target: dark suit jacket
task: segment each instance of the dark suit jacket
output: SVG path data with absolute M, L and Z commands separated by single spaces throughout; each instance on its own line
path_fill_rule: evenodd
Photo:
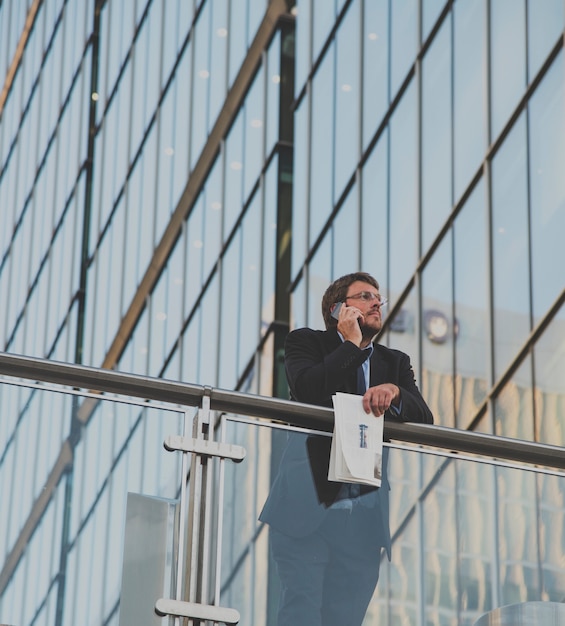
M 279 471 L 261 514 L 260 519 L 286 535 L 302 538 L 314 531 L 322 522 L 328 511 L 328 507 L 335 501 L 342 484 L 327 480 L 331 439 L 323 436 L 308 436 L 301 433 L 292 433 L 283 454 Z M 292 399 L 305 403 L 332 407 L 332 397 L 336 392 L 357 393 L 357 369 L 368 356 L 352 343 L 342 341 L 336 330 L 320 331 L 303 328 L 291 332 L 287 338 L 285 348 L 285 366 Z M 427 423 L 433 423 L 433 417 L 417 387 L 408 355 L 375 343 L 370 365 L 370 386 L 386 383 L 395 383 L 401 390 L 401 411 L 398 416 L 389 410 L 385 415 L 386 419 Z M 371 498 L 370 509 L 375 516 L 375 535 L 368 540 L 381 547 L 385 547 L 390 557 L 390 533 L 388 519 L 388 495 L 389 487 L 386 471 L 389 450 L 385 448 L 383 456 L 382 486 L 378 489 L 364 488 L 362 498 Z

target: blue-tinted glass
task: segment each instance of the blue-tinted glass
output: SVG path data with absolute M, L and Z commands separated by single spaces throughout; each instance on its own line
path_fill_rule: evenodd
M 404 289 L 414 270 L 419 254 L 418 250 L 417 215 L 418 210 L 417 193 L 417 122 L 416 89 L 413 81 L 394 113 L 390 123 L 390 205 L 389 209 L 390 221 L 390 276 L 389 287 L 391 296 L 395 297 Z
M 190 314 L 197 298 L 200 295 L 203 282 L 202 270 L 203 242 L 203 216 L 204 210 L 202 197 L 200 197 L 192 210 L 186 224 L 186 247 L 185 286 L 185 309 L 186 315 Z
M 333 257 L 332 261 L 333 269 L 333 276 L 338 277 L 359 270 L 360 248 L 359 212 L 358 199 L 358 190 L 355 184 L 351 189 L 346 199 L 334 220 L 332 229 L 333 233 Z
M 385 287 L 388 279 L 388 244 L 388 210 L 388 131 L 385 132 L 364 165 L 362 172 L 362 183 L 361 200 L 362 204 L 361 221 L 361 268 L 375 276 L 382 286 Z M 381 293 L 387 293 L 382 288 Z
M 200 352 L 199 379 L 202 384 L 214 385 L 218 385 L 218 374 L 219 370 L 218 357 L 219 315 L 221 311 L 219 293 L 219 276 L 217 273 L 205 292 L 201 305 L 203 312 L 201 329 L 203 340 L 203 345 Z
M 458 200 L 478 168 L 482 160 L 486 146 L 485 101 L 485 13 L 484 2 L 472 0 L 458 0 L 454 6 L 455 23 L 454 42 L 454 187 L 455 194 L 454 201 Z
M 263 334 L 268 326 L 275 318 L 275 298 L 277 254 L 277 217 L 279 201 L 278 194 L 278 185 L 279 179 L 278 175 L 279 159 L 276 155 L 271 162 L 264 178 L 265 189 L 263 211 L 263 225 L 261 270 L 262 274 L 261 297 L 261 334 Z
M 222 232 L 221 232 L 223 208 L 222 196 L 223 188 L 223 162 L 221 158 L 217 158 L 207 178 L 204 192 L 205 196 L 204 203 L 204 244 L 203 275 L 204 281 L 210 273 L 219 256 L 222 243 Z
M 310 156 L 310 189 L 308 210 L 310 218 L 309 231 L 309 240 L 310 246 L 315 241 L 332 210 L 334 200 L 332 196 L 333 164 L 334 114 L 334 49 L 332 45 L 328 51 L 312 82 L 312 111 L 311 118 L 312 122 Z
M 336 35 L 336 69 L 335 102 L 337 123 L 335 129 L 334 198 L 339 198 L 347 182 L 353 174 L 360 155 L 360 127 L 359 110 L 360 88 L 359 82 L 360 70 L 360 45 L 357 40 L 360 27 L 360 17 L 359 2 L 350 7 L 345 16 Z
M 239 346 L 237 356 L 237 374 L 239 379 L 257 347 L 260 338 L 261 266 L 261 257 L 264 248 L 259 243 L 262 239 L 261 194 L 259 190 L 254 196 L 246 213 L 242 226 L 242 239 L 241 262 L 239 267 L 241 296 L 238 316 L 239 326 L 237 330 Z M 227 307 L 223 304 L 222 308 L 232 308 L 229 300 Z
M 176 101 L 174 122 L 175 132 L 173 191 L 173 204 L 176 206 L 186 185 L 187 173 L 189 169 L 190 129 L 190 116 L 188 115 L 192 80 L 191 53 L 191 47 L 187 47 L 180 61 L 175 74 L 174 97 Z
M 452 311 L 453 287 L 452 237 L 450 232 L 443 240 L 426 266 L 422 275 L 422 326 L 423 340 L 422 353 L 424 369 L 441 382 L 436 394 L 427 400 L 437 423 L 447 426 L 455 426 L 454 411 L 453 363 L 455 324 Z
M 491 60 L 491 141 L 496 138 L 520 100 L 526 86 L 525 23 L 525 8 L 524 3 L 513 0 L 498 0 L 490 3 L 491 21 L 491 38 L 490 42 Z
M 495 375 L 502 375 L 511 360 L 515 357 L 530 331 L 529 249 L 528 242 L 528 207 L 526 134 L 525 119 L 522 115 L 494 158 L 492 166 L 492 188 L 493 286 L 495 353 Z
M 302 102 L 295 114 L 294 123 L 295 136 L 294 145 L 293 183 L 292 190 L 293 197 L 292 204 L 292 249 L 291 276 L 295 277 L 303 263 L 306 256 L 308 245 L 309 196 L 308 191 L 308 165 L 309 151 L 308 122 L 309 100 L 308 95 Z
M 248 44 L 248 34 L 247 29 L 248 15 L 248 1 L 244 0 L 238 4 L 236 11 L 232 9 L 229 13 L 230 17 L 230 24 L 228 29 L 229 47 L 229 54 L 228 56 L 229 70 L 228 80 L 230 88 L 233 83 L 241 66 Z
M 248 294 L 242 294 L 241 282 L 242 232 L 239 228 L 223 258 L 221 268 L 221 306 L 219 311 L 220 317 L 220 330 L 221 334 L 219 344 L 220 353 L 218 379 L 218 385 L 223 388 L 230 389 L 235 388 L 238 376 L 239 329 L 243 296 Z
M 395 96 L 406 76 L 415 59 L 418 42 L 418 0 L 396 0 L 390 3 L 391 13 L 391 99 Z
M 388 77 L 389 73 L 389 58 L 388 51 L 389 45 L 388 12 L 389 4 L 387 0 L 374 0 L 363 4 L 363 82 L 363 148 L 367 145 L 372 138 L 388 107 L 389 97 Z
M 311 0 L 312 4 L 312 12 L 311 25 L 313 36 L 312 51 L 313 49 L 313 63 L 317 60 L 321 50 L 326 41 L 335 22 L 335 0 Z M 300 10 L 303 3 L 299 1 L 298 5 Z
M 165 351 L 165 355 L 169 354 L 179 337 L 183 320 L 184 280 L 184 247 L 182 238 L 179 238 L 171 254 L 168 262 L 166 275 L 167 285 L 165 308 L 166 320 Z
M 257 73 L 252 86 L 246 97 L 245 104 L 244 158 L 243 162 L 244 182 L 244 199 L 247 199 L 260 174 L 264 159 L 265 106 L 264 94 L 265 90 L 265 73 L 262 66 Z
M 437 34 L 423 61 L 422 76 L 422 150 L 421 166 L 422 178 L 421 184 L 422 202 L 422 243 L 423 251 L 427 250 L 444 224 L 451 210 L 452 204 L 452 113 L 451 100 L 452 89 L 451 72 L 451 20 L 446 20 Z
M 532 97 L 529 107 L 530 115 L 529 135 L 530 151 L 529 173 L 530 177 L 531 213 L 532 269 L 534 324 L 541 319 L 562 291 L 564 286 L 563 275 L 560 268 L 565 267 L 565 247 L 562 242 L 565 230 L 565 88 L 563 79 L 565 72 L 564 56 L 562 51 Z
M 225 100 L 227 89 L 227 57 L 228 35 L 228 0 L 216 0 L 212 5 L 211 10 L 212 14 L 211 19 L 210 48 L 210 90 L 209 113 L 209 126 L 208 131 L 211 131 Z
M 527 0 L 528 24 L 528 77 L 531 82 L 543 64 L 553 46 L 562 35 L 565 23 L 565 4 L 560 0 Z
M 296 14 L 296 47 L 295 84 L 295 94 L 298 95 L 304 86 L 311 67 L 311 30 L 312 26 L 311 13 L 311 0 L 301 0 L 295 8 Z
M 485 188 L 482 180 L 475 188 L 456 218 L 453 229 L 454 239 L 454 305 L 457 334 L 455 345 L 455 373 L 461 385 L 456 397 L 457 428 L 466 428 L 484 399 L 490 365 L 488 315 L 488 229 Z
M 200 306 L 192 318 L 182 337 L 181 380 L 187 382 L 200 383 L 199 364 L 199 359 L 200 351 L 208 349 L 208 343 L 201 333 L 202 308 Z
M 278 31 L 271 44 L 267 53 L 266 74 L 266 126 L 265 130 L 266 138 L 265 151 L 268 156 L 279 137 L 280 105 L 281 63 L 281 41 L 280 34 Z
M 243 165 L 244 110 L 242 110 L 234 123 L 226 140 L 225 147 L 225 166 L 224 215 L 223 234 L 224 240 L 228 237 L 240 213 L 243 202 L 243 174 L 242 176 Z
M 210 58 L 210 35 L 211 21 L 210 10 L 211 4 L 206 2 L 198 18 L 194 31 L 194 56 L 193 63 L 194 79 L 191 103 L 190 152 L 190 165 L 192 170 L 199 158 L 207 137 L 210 123 L 209 114 L 209 99 L 211 75 Z
M 446 0 L 422 0 L 422 41 L 425 41 L 438 18 L 442 10 L 446 4 Z
M 308 267 L 307 300 L 307 317 L 305 325 L 312 328 L 325 328 L 321 311 L 321 303 L 324 292 L 332 280 L 338 277 L 330 268 L 332 267 L 332 232 L 329 231 L 310 263 Z

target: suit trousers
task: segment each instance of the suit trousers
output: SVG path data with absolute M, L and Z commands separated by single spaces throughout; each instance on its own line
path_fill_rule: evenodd
M 366 541 L 367 537 L 375 536 L 375 514 L 360 504 L 354 504 L 353 509 L 330 509 L 320 527 L 309 535 L 299 538 L 290 537 L 270 528 L 271 548 L 281 583 L 281 593 L 278 616 L 278 626 L 361 626 L 378 580 L 382 549 Z

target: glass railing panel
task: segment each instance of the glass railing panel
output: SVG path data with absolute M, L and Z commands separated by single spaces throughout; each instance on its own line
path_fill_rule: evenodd
M 565 476 L 528 467 L 516 467 L 468 457 L 447 457 L 428 450 L 406 448 L 392 444 L 389 463 L 390 495 L 390 525 L 392 536 L 392 559 L 382 555 L 379 581 L 363 622 L 364 626 L 472 626 L 482 615 L 497 607 L 536 600 L 560 602 L 565 599 Z M 241 624 L 275 625 L 280 582 L 268 545 L 269 527 L 262 525 L 258 518 L 269 491 L 268 478 L 272 457 L 278 459 L 284 431 L 242 421 L 231 423 L 225 430 L 226 441 L 236 441 L 247 448 L 247 457 L 240 465 L 226 465 L 223 523 L 222 588 L 220 604 L 236 608 L 241 614 Z
M 178 498 L 181 475 L 181 456 L 166 452 L 163 447 L 165 436 L 183 433 L 184 413 L 176 409 L 68 393 L 44 387 L 26 387 L 1 383 L 0 388 L 2 435 L 0 443 L 0 492 L 3 496 L 0 517 L 0 623 L 26 625 L 118 624 L 126 521 L 126 507 L 128 492 L 174 500 Z

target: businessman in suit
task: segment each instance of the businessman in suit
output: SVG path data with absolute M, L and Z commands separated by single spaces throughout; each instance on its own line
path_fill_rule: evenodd
M 361 625 L 378 580 L 381 555 L 383 548 L 390 559 L 391 541 L 388 517 L 388 484 L 387 475 L 388 447 L 383 449 L 382 484 L 379 488 L 327 481 L 331 440 L 326 436 L 291 433 L 282 457 L 280 468 L 259 519 L 270 525 L 271 548 L 281 582 L 278 626 L 352 626 Z M 401 421 L 433 423 L 433 417 L 418 389 L 408 354 L 373 343 L 382 326 L 381 309 L 384 303 L 376 279 L 363 271 L 340 277 L 328 287 L 322 299 L 322 310 L 326 331 L 299 328 L 288 335 L 285 347 L 285 366 L 292 400 L 332 408 L 332 396 L 337 392 L 362 394 L 365 413 Z

